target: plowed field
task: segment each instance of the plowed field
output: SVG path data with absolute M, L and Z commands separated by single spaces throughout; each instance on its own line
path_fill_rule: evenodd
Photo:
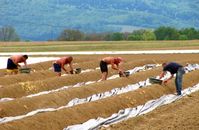
M 74 69 L 79 67 L 83 70 L 92 69 L 92 71 L 76 74 L 58 77 L 56 75 L 51 68 L 52 66 L 52 61 L 45 62 L 29 65 L 34 71 L 29 74 L 19 74 L 11 76 L 5 75 L 5 69 L 0 69 L 0 98 L 11 98 L 14 100 L 8 101 L 0 102 L 0 118 L 9 117 L 13 117 L 26 114 L 37 109 L 54 108 L 58 108 L 67 104 L 73 99 L 78 98 L 85 98 L 92 95 L 109 91 L 115 88 L 119 88 L 145 80 L 150 77 L 159 75 L 162 69 L 161 67 L 154 68 L 149 70 L 138 72 L 129 76 L 128 78 L 124 77 L 112 79 L 100 82 L 95 82 L 91 84 L 82 85 L 79 87 L 73 87 L 78 83 L 84 83 L 90 81 L 98 81 L 102 75 L 98 68 L 100 59 L 106 56 L 111 56 L 109 55 L 74 55 Z M 46 112 L 38 113 L 28 117 L 0 124 L 0 130 L 61 130 L 70 125 L 79 124 L 85 122 L 90 119 L 100 117 L 108 117 L 114 113 L 116 113 L 120 110 L 130 107 L 135 107 L 144 103 L 150 100 L 158 98 L 165 94 L 175 93 L 175 85 L 174 79 L 165 86 L 159 85 L 151 85 L 150 87 L 142 88 L 136 90 L 95 101 L 81 104 L 61 109 L 51 112 Z M 199 129 L 199 107 L 197 107 L 199 103 L 199 94 L 197 92 L 174 103 L 159 108 L 148 114 L 113 125 L 107 128 L 101 128 L 104 129 L 122 129 L 120 130 L 133 129 L 138 130 L 145 129 L 190 129 L 195 130 Z M 128 70 L 138 66 L 142 66 L 148 64 L 160 64 L 164 62 L 174 61 L 184 65 L 188 63 L 199 63 L 199 54 L 158 54 L 152 55 L 112 55 L 115 56 L 122 56 L 125 60 L 123 66 L 124 70 Z M 195 70 L 184 75 L 183 84 L 183 89 L 199 83 L 199 70 Z M 46 91 L 55 90 L 65 86 L 69 88 L 33 97 L 27 97 L 28 95 L 35 94 Z M 117 73 L 117 72 L 109 68 L 109 77 Z

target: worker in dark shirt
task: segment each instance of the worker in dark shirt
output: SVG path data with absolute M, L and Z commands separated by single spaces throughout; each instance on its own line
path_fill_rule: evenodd
M 161 79 L 166 73 L 166 71 L 169 71 L 171 74 L 171 76 L 167 79 L 162 82 L 165 83 L 166 83 L 173 78 L 174 74 L 176 74 L 175 82 L 177 95 L 181 95 L 182 83 L 183 74 L 185 73 L 183 66 L 179 64 L 174 62 L 169 62 L 171 63 L 163 63 L 162 65 L 163 69 L 162 73 L 161 73 L 159 78 Z

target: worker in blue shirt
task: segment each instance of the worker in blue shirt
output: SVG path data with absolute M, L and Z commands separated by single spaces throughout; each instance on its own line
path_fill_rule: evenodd
M 175 82 L 177 95 L 181 95 L 182 83 L 183 74 L 185 73 L 183 66 L 177 63 L 173 62 L 168 62 L 170 63 L 163 63 L 162 65 L 163 69 L 162 73 L 161 73 L 159 78 L 161 79 L 166 73 L 166 71 L 169 71 L 171 74 L 171 76 L 167 79 L 162 82 L 165 83 L 166 83 L 173 78 L 174 74 L 176 74 Z

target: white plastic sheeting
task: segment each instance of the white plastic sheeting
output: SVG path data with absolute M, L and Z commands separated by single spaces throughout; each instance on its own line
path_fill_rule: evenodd
M 120 111 L 107 118 L 102 118 L 100 117 L 96 119 L 91 119 L 86 122 L 82 124 L 80 124 L 69 126 L 66 128 L 63 129 L 66 130 L 96 130 L 102 126 L 108 127 L 110 124 L 117 123 L 130 118 L 135 117 L 140 115 L 145 114 L 151 111 L 152 111 L 158 107 L 171 103 L 183 97 L 199 90 L 199 84 L 196 85 L 188 88 L 182 91 L 182 95 L 178 96 L 173 94 L 165 95 L 155 100 L 151 100 L 144 104 L 145 105 L 140 105 L 136 107 L 132 108 L 128 108 Z
M 140 82 L 135 85 L 129 85 L 126 87 L 119 89 L 121 88 L 117 88 L 110 91 L 98 94 L 93 95 L 83 99 L 80 99 L 76 98 L 70 101 L 66 106 L 62 106 L 58 108 L 52 108 L 38 109 L 28 113 L 25 115 L 21 115 L 13 117 L 6 117 L 0 118 L 0 124 L 3 123 L 4 123 L 20 119 L 34 115 L 38 113 L 46 112 L 55 111 L 65 108 L 80 104 L 97 100 L 108 97 L 118 94 L 119 94 L 130 91 L 134 90 L 139 88 L 139 86 L 142 87 L 145 85 L 146 85 L 150 84 L 147 79 L 147 81 L 142 81 Z M 150 64 L 151 67 L 142 67 L 146 69 L 150 69 L 152 67 L 158 66 L 154 64 L 154 66 Z M 78 87 L 86 83 L 79 83 L 81 84 L 76 84 L 75 88 L 76 87 Z M 138 67 L 133 68 L 140 71 L 142 70 L 138 69 L 136 68 Z M 148 66 L 146 65 L 145 65 L 143 66 Z M 137 72 L 135 71 L 134 71 L 132 72 Z M 139 66 L 138 68 L 140 68 Z M 133 88 L 134 87 L 136 88 Z
M 84 82 L 78 83 L 74 85 L 66 86 L 64 86 L 60 88 L 47 91 L 40 92 L 35 94 L 32 94 L 24 97 L 33 97 L 42 95 L 51 93 L 56 92 L 63 90 L 65 90 L 71 87 L 80 87 L 84 85 L 86 85 L 97 82 L 99 81 L 87 81 L 89 82 Z M 134 69 L 129 70 L 131 75 L 132 74 L 133 74 L 137 72 L 142 71 L 148 70 L 159 66 L 159 64 L 148 64 L 143 66 L 132 68 Z M 1 97 L 0 102 L 10 101 L 15 99 L 16 98 L 11 98 L 5 97 L 7 98 L 2 98 Z M 120 76 L 116 75 L 111 76 L 109 79 L 108 77 L 108 81 L 110 79 L 118 78 Z M 83 70 L 82 73 L 87 72 L 94 71 L 94 69 L 86 69 L 88 70 Z M 65 74 L 64 76 L 66 76 Z
M 124 93 L 135 90 L 141 87 L 147 87 L 145 86 L 150 85 L 149 80 L 148 78 L 146 81 L 142 81 L 135 84 L 129 85 L 125 87 L 121 88 L 116 88 L 110 91 L 105 92 L 103 93 L 95 94 L 86 98 L 81 99 L 77 98 L 74 99 L 69 102 L 66 106 L 62 106 L 58 108 L 52 108 L 38 109 L 28 113 L 26 115 L 22 115 L 13 117 L 8 117 L 0 118 L 0 124 L 20 119 L 34 115 L 38 113 L 48 112 L 55 111 L 65 108 L 80 104 L 89 102 L 98 100 L 112 96 Z M 194 65 L 189 65 L 184 69 L 186 69 L 186 73 L 194 70 L 199 69 L 199 65 L 197 64 L 192 64 Z M 164 78 L 168 78 L 169 75 L 168 75 Z
M 90 72 L 96 70 L 94 69 L 85 69 L 87 70 L 82 70 L 81 73 Z M 67 76 L 72 74 L 63 74 L 60 76 Z
M 135 69 L 128 70 L 130 73 L 130 75 L 136 73 L 137 72 L 149 70 L 162 65 L 159 64 L 148 64 L 143 66 L 137 67 L 133 68 Z M 114 75 L 112 76 L 106 79 L 110 80 L 108 79 L 114 79 L 119 77 L 119 75 Z
M 82 103 L 94 101 L 105 98 L 120 94 L 135 90 L 142 87 L 146 87 L 152 84 L 148 81 L 150 80 L 148 78 L 147 80 L 138 82 L 139 83 L 128 85 L 125 87 L 119 88 L 115 88 L 110 91 L 108 91 L 106 92 L 93 95 L 86 98 L 81 99 L 77 98 L 76 98 L 72 100 L 68 103 L 68 106 L 73 106 L 78 104 L 82 104 Z M 185 67 L 183 68 L 185 68 L 185 72 L 187 73 L 191 71 L 199 69 L 199 64 L 190 64 Z M 164 80 L 170 77 L 170 73 L 168 73 L 161 79 Z

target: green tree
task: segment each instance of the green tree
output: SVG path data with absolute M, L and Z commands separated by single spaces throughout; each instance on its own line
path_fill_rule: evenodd
M 188 39 L 187 35 L 180 35 L 179 38 L 179 40 L 188 40 Z
M 124 39 L 123 36 L 123 34 L 118 32 L 114 33 L 111 35 L 111 40 L 114 41 L 119 41 Z
M 128 40 L 137 41 L 142 40 L 142 36 L 140 35 L 131 34 L 128 36 Z
M 0 29 L 0 41 L 20 41 L 20 39 L 14 28 L 10 26 L 6 26 L 1 28 Z
M 199 31 L 198 31 L 194 28 L 186 28 L 181 30 L 178 32 L 182 35 L 186 35 L 189 40 L 198 39 L 199 39 Z
M 156 36 L 153 31 L 149 30 L 145 30 L 145 32 L 143 34 L 142 39 L 146 41 L 149 40 L 156 40 Z
M 174 28 L 170 27 L 166 27 L 162 26 L 162 27 L 157 28 L 154 32 L 156 36 L 156 39 L 159 40 L 178 40 L 179 39 L 179 35 L 178 31 Z
M 128 40 L 133 40 L 138 41 L 139 40 L 143 40 L 143 35 L 145 31 L 146 30 L 141 29 L 140 30 L 136 30 L 131 33 L 128 37 Z

